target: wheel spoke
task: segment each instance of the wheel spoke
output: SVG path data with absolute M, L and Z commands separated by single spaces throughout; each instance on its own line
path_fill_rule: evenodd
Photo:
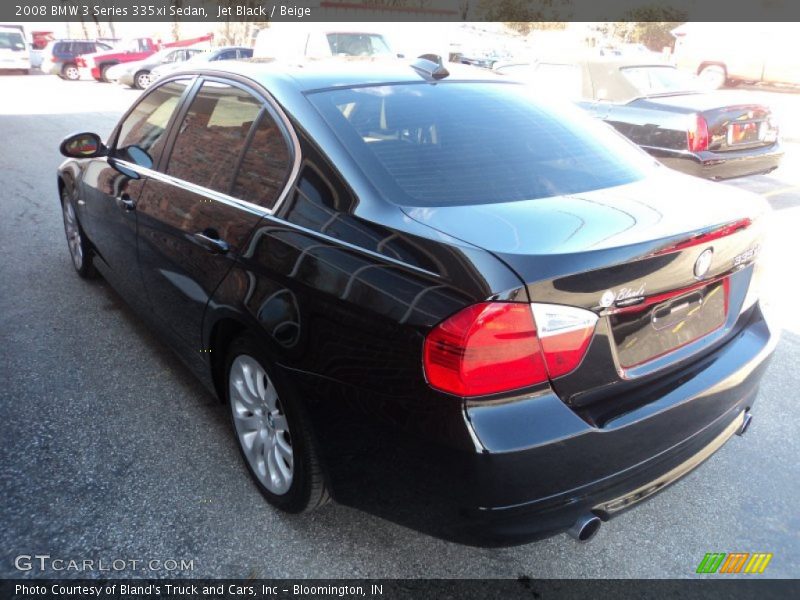
M 277 394 L 274 386 L 271 381 L 268 381 L 268 386 L 264 397 L 267 407 L 270 412 L 273 412 L 277 410 Z
M 279 414 L 275 414 L 277 415 L 273 415 L 273 426 L 276 431 L 280 432 L 284 432 L 288 430 L 288 423 L 285 416 Z
M 259 404 L 256 398 L 250 394 L 242 378 L 238 378 L 233 381 L 234 390 L 241 401 L 250 409 L 255 409 Z
M 242 375 L 248 391 L 253 398 L 258 398 L 256 388 L 254 382 L 254 375 L 252 365 L 245 363 L 242 367 Z
M 257 431 L 263 428 L 263 419 L 261 416 L 253 414 L 248 415 L 246 413 L 236 416 L 237 423 L 240 429 L 246 432 Z
M 279 455 L 285 460 L 289 467 L 293 467 L 293 453 L 292 449 L 283 437 L 282 435 L 276 435 L 276 450 Z
M 277 444 L 273 449 L 274 461 L 280 474 L 282 481 L 286 482 L 290 480 L 292 473 L 291 469 L 292 465 L 282 454 Z

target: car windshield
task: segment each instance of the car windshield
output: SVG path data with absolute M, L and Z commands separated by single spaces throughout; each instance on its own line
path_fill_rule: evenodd
M 327 38 L 332 56 L 359 56 L 390 55 L 391 52 L 383 37 L 379 34 L 359 33 L 328 33 Z
M 653 159 L 606 125 L 563 103 L 559 106 L 537 98 L 523 85 L 504 83 L 442 82 L 432 85 L 426 83 L 328 90 L 308 94 L 311 100 L 344 145 L 386 197 L 399 205 L 430 206 L 477 204 L 534 199 L 582 192 L 624 184 L 640 179 L 653 164 Z
M 670 66 L 634 66 L 620 69 L 624 77 L 643 95 L 667 93 L 677 93 L 691 91 L 700 91 L 700 84 L 696 77 L 690 73 L 682 71 Z
M 19 50 L 25 49 L 25 43 L 20 33 L 16 32 L 0 31 L 0 49 Z

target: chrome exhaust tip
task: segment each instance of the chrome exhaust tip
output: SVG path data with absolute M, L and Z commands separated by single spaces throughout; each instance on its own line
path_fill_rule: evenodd
M 744 415 L 742 424 L 736 432 L 737 436 L 743 436 L 749 427 L 752 421 L 752 416 L 749 411 L 746 411 Z
M 567 532 L 571 537 L 580 542 L 587 542 L 593 538 L 599 530 L 602 523 L 601 519 L 590 513 L 581 516 Z

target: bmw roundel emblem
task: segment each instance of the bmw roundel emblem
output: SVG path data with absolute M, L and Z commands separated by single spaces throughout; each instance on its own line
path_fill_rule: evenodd
M 694 276 L 698 279 L 704 278 L 710 269 L 713 257 L 713 248 L 707 248 L 697 257 L 694 267 Z

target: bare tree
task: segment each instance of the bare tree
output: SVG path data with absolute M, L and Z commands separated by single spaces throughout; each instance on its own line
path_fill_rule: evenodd
M 571 15 L 571 0 L 479 0 L 477 11 L 479 11 L 481 20 L 511 22 L 552 22 L 568 20 Z

